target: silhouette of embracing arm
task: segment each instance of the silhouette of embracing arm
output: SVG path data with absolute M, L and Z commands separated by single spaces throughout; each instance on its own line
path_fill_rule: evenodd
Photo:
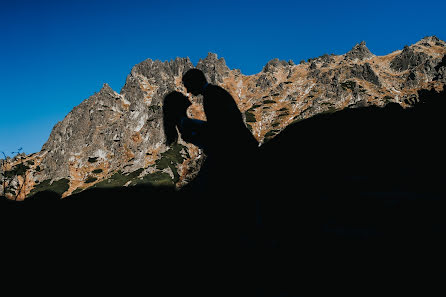
M 205 137 L 206 122 L 204 121 L 190 118 L 186 116 L 181 118 L 177 127 L 184 141 L 191 143 L 203 149 L 206 147 L 204 139 Z

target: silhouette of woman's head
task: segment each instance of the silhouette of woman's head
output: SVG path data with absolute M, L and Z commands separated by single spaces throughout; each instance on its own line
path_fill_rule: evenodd
M 188 116 L 186 112 L 191 103 L 187 97 L 181 93 L 176 91 L 174 91 L 165 96 L 163 104 L 163 119 L 164 131 L 166 138 L 167 145 L 170 145 L 178 140 L 178 133 L 176 127 L 183 116 L 184 117 Z
M 194 68 L 189 70 L 183 75 L 182 80 L 184 85 L 189 93 L 191 93 L 196 96 L 197 95 L 202 93 L 203 86 L 207 83 L 207 82 L 206 78 L 204 74 L 201 70 Z

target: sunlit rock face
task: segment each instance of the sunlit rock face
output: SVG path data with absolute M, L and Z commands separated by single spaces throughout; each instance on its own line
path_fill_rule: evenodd
M 164 96 L 174 90 L 187 94 L 181 82 L 182 74 L 194 66 L 187 57 L 164 62 L 147 59 L 133 67 L 122 90 L 118 94 L 105 83 L 101 90 L 78 105 L 60 122 L 55 125 L 48 140 L 39 152 L 29 155 L 21 155 L 1 163 L 0 174 L 1 179 L 0 194 L 12 199 L 22 200 L 41 190 L 53 190 L 65 197 L 90 187 L 133 186 L 139 184 L 164 185 L 182 187 L 196 176 L 205 157 L 198 148 L 181 140 L 172 147 L 166 147 L 162 121 L 162 106 Z M 424 38 L 415 44 L 384 56 L 375 56 L 362 41 L 344 55 L 325 55 L 295 64 L 291 61 L 272 60 L 265 65 L 260 73 L 253 75 L 244 75 L 237 69 L 232 70 L 227 67 L 225 60 L 212 53 L 200 60 L 195 67 L 203 70 L 210 83 L 217 84 L 229 91 L 238 105 L 247 126 L 261 145 L 276 135 L 287 126 L 320 113 L 333 112 L 346 108 L 353 108 L 372 105 L 383 106 L 392 101 L 408 108 L 407 102 L 417 100 L 419 90 L 430 89 L 442 90 L 446 81 L 446 44 L 434 36 Z M 201 103 L 203 98 L 191 96 L 193 104 L 187 109 L 190 117 L 206 120 Z

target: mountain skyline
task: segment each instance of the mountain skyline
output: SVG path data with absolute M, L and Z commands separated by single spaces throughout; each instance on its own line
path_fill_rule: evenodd
M 184 73 L 194 67 L 203 71 L 210 83 L 220 85 L 232 95 L 246 127 L 262 147 L 289 127 L 304 124 L 317 115 L 336 114 L 342 110 L 378 107 L 388 110 L 387 105 L 396 105 L 400 109 L 407 109 L 423 98 L 424 91 L 444 92 L 446 53 L 446 43 L 435 36 L 430 36 L 385 56 L 377 56 L 368 49 L 365 42 L 358 43 L 344 55 L 324 55 L 298 63 L 276 59 L 269 61 L 257 75 L 244 75 L 237 69 L 229 69 L 224 59 L 211 52 L 194 66 L 188 57 L 164 62 L 157 60 L 147 59 L 134 66 L 126 79 L 125 85 L 119 93 L 106 84 L 96 93 L 71 110 L 64 118 L 53 127 L 51 134 L 41 151 L 7 161 L 0 170 L 7 179 L 2 187 L 7 195 L 21 200 L 41 191 L 53 189 L 64 197 L 81 192 L 91 187 L 107 188 L 112 186 L 165 185 L 181 188 L 189 183 L 200 170 L 203 159 L 203 151 L 193 144 L 181 139 L 175 144 L 167 146 L 163 126 L 163 98 L 172 91 L 186 92 L 181 80 Z M 200 120 L 206 120 L 201 96 L 190 96 L 191 104 L 187 111 L 189 117 Z M 387 125 L 397 125 L 399 120 L 395 119 Z M 352 121 L 349 126 L 354 127 L 356 123 Z M 373 126 L 374 120 L 367 124 Z
M 294 3 L 290 1 L 260 2 L 227 2 L 223 5 L 210 2 L 198 1 L 188 4 L 174 1 L 167 4 L 137 1 L 66 1 L 62 3 L 55 1 L 23 1 L 3 4 L 0 21 L 4 45 L 0 50 L 0 78 L 2 113 L 0 120 L 0 150 L 9 155 L 21 147 L 27 153 L 38 152 L 48 138 L 53 126 L 64 118 L 66 114 L 85 99 L 100 90 L 103 83 L 109 84 L 113 90 L 118 91 L 123 87 L 126 76 L 134 65 L 146 59 L 165 61 L 173 60 L 177 57 L 189 57 L 194 65 L 210 51 L 227 60 L 229 69 L 240 69 L 241 73 L 247 75 L 259 73 L 266 64 L 273 59 L 300 61 L 330 53 L 343 54 L 363 40 L 374 55 L 385 55 L 408 44 L 412 44 L 428 35 L 435 35 L 442 40 L 446 39 L 445 29 L 441 22 L 441 13 L 444 3 L 432 1 L 421 8 L 402 1 L 387 3 L 379 1 L 358 4 L 350 1 L 334 3 L 322 1 L 307 3 Z M 404 25 L 410 17 L 412 25 Z

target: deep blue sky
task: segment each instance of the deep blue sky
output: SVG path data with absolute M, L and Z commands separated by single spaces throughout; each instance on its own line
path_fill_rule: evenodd
M 225 59 L 229 68 L 239 68 L 244 75 L 258 73 L 268 61 L 275 58 L 298 61 L 327 53 L 344 54 L 360 41 L 365 40 L 370 50 L 377 55 L 384 55 L 413 43 L 428 35 L 437 35 L 442 41 L 446 39 L 445 15 L 446 1 L 318 1 L 235 1 L 229 0 L 212 2 L 200 1 L 135 1 L 57 0 L 14 1 L 0 0 L 0 150 L 9 154 L 21 146 L 26 153 L 38 152 L 47 139 L 53 126 L 59 121 L 75 106 L 100 89 L 105 81 L 119 93 L 132 66 L 148 58 L 165 61 L 179 57 L 189 57 L 194 64 L 210 52 L 214 52 Z

